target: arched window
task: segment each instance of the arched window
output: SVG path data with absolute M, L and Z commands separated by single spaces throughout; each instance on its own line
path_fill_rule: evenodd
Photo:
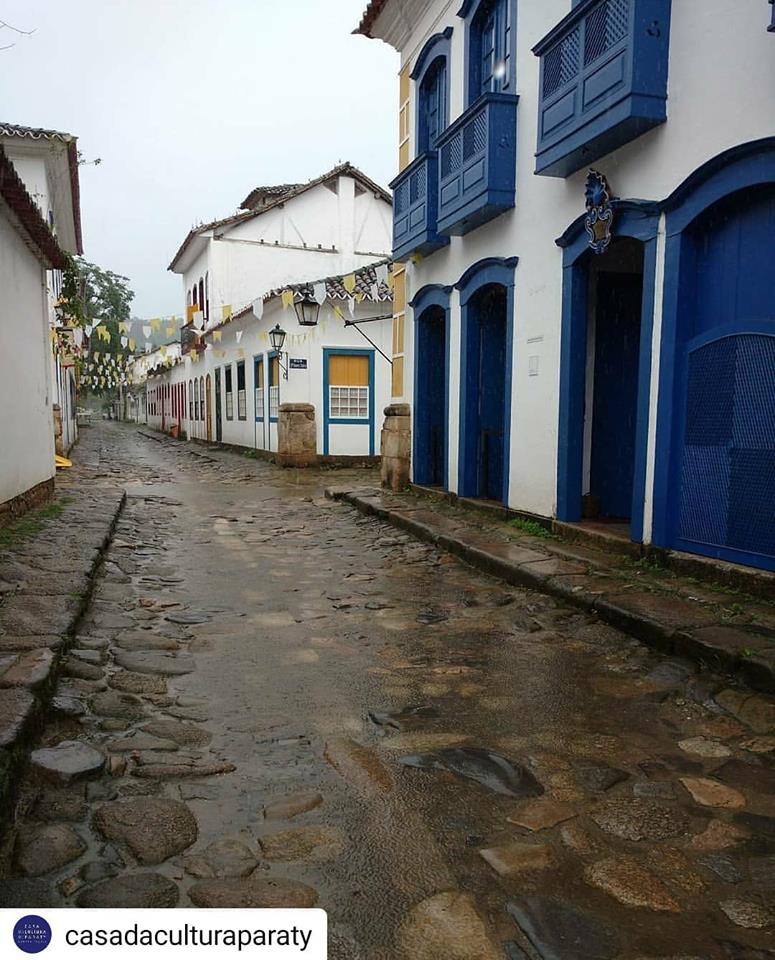
M 200 420 L 204 421 L 205 417 L 205 390 L 204 377 L 200 377 L 199 385 L 200 405 Z
M 447 63 L 446 58 L 441 57 L 436 59 L 426 74 L 420 87 L 418 125 L 418 153 L 432 149 L 438 136 L 447 127 Z
M 203 278 L 200 278 L 198 288 L 198 300 L 199 310 L 204 313 L 205 307 L 204 282 Z
M 448 66 L 452 28 L 448 28 L 442 33 L 436 34 L 429 39 L 418 56 L 410 77 L 415 81 L 417 93 L 416 154 L 419 155 L 433 149 L 437 138 L 448 125 Z
M 467 20 L 468 82 L 467 101 L 469 105 L 484 93 L 499 92 L 513 93 L 515 88 L 514 67 L 514 0 L 468 0 L 459 13 Z

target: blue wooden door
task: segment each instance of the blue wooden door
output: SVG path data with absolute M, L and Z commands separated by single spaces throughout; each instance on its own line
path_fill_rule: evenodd
M 506 339 L 506 298 L 504 288 L 498 287 L 485 292 L 479 303 L 479 448 L 478 459 L 479 469 L 478 496 L 499 501 L 503 500 L 505 413 Z
M 214 385 L 215 383 L 215 419 L 216 441 L 221 443 L 222 439 L 222 410 L 221 387 L 221 371 L 219 367 L 215 372 Z
M 595 348 L 590 491 L 600 502 L 600 517 L 625 520 L 631 519 L 635 452 L 642 289 L 642 274 L 602 273 L 598 276 L 595 318 Z
M 447 376 L 445 311 L 440 308 L 428 308 L 417 322 L 417 393 L 415 403 L 415 428 L 416 432 L 414 478 L 416 483 L 440 486 L 444 486 L 446 481 L 447 418 L 446 411 L 446 384 Z
M 775 285 L 773 281 L 772 252 L 775 247 L 775 187 L 770 186 L 735 195 L 703 216 L 694 227 L 686 247 L 684 269 L 681 279 L 685 311 L 677 354 L 676 403 L 672 475 L 674 496 L 670 515 L 675 547 L 775 570 Z

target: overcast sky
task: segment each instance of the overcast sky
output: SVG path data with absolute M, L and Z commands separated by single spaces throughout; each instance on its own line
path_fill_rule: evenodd
M 0 52 L 0 121 L 57 129 L 75 134 L 86 159 L 102 158 L 99 166 L 81 166 L 80 175 L 85 257 L 130 278 L 136 296 L 133 313 L 144 318 L 183 312 L 181 281 L 165 269 L 191 225 L 230 214 L 257 184 L 306 181 L 347 159 L 384 186 L 395 175 L 397 159 L 397 54 L 381 42 L 351 35 L 368 0 L 0 0 L 0 20 L 36 32 L 28 38 L 0 29 L 0 46 L 16 45 Z

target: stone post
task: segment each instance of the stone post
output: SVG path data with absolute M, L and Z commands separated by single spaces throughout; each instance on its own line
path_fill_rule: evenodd
M 385 418 L 381 434 L 381 478 L 383 486 L 395 492 L 405 489 L 409 482 L 411 451 L 411 420 L 409 403 L 392 403 L 385 408 Z
M 305 467 L 315 465 L 317 461 L 317 441 L 314 405 L 303 403 L 282 403 L 279 408 L 278 427 L 278 451 L 276 462 L 280 467 Z

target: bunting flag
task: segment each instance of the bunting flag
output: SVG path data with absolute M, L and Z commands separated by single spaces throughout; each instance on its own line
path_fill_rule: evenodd
M 229 303 L 221 307 L 221 315 L 223 321 L 227 321 L 231 319 L 232 315 L 232 307 Z
M 264 302 L 262 297 L 255 299 L 252 303 L 252 311 L 254 315 L 257 320 L 261 320 L 263 315 L 264 309 Z
M 320 282 L 313 285 L 313 296 L 316 303 L 321 306 L 325 303 L 327 297 L 326 282 Z
M 354 317 L 355 311 L 355 299 L 352 297 L 350 297 L 347 302 L 348 302 L 348 306 L 351 317 Z
M 281 296 L 282 302 L 284 309 L 288 309 L 293 307 L 294 303 L 294 292 L 291 290 L 283 290 Z
M 383 284 L 388 284 L 388 265 L 384 263 L 379 265 L 375 269 L 376 278 L 378 283 Z
M 379 284 L 374 282 L 371 286 L 371 297 L 375 302 L 379 300 Z
M 348 293 L 352 294 L 355 289 L 356 285 L 356 280 L 355 275 L 351 273 L 343 277 L 343 285 L 345 289 Z
M 334 304 L 333 307 L 334 314 L 340 319 L 344 321 L 344 315 L 341 309 L 338 304 Z
M 204 325 L 204 314 L 201 310 L 197 310 L 192 314 L 193 324 L 197 330 L 201 330 Z
M 142 325 L 142 332 L 145 339 L 147 340 L 150 338 L 152 330 L 151 326 L 148 324 Z
M 175 330 L 176 330 L 175 326 L 167 326 L 165 330 L 165 335 L 169 338 L 173 337 L 175 334 Z
M 146 354 L 150 353 L 152 348 L 152 344 L 150 342 L 146 342 L 145 345 L 145 350 Z
M 126 322 L 120 321 L 118 325 L 119 332 L 123 334 L 127 334 L 130 328 L 130 324 Z
M 238 352 L 238 358 L 240 359 L 244 359 L 245 355 L 245 353 L 244 349 L 239 349 Z
M 126 336 L 121 336 L 121 344 L 123 348 L 127 348 L 129 340 L 130 339 Z
M 238 331 L 237 330 L 235 334 L 236 342 L 240 344 L 243 333 L 242 329 Z
M 363 294 L 363 293 L 359 291 L 355 293 L 355 300 L 357 303 L 361 303 L 365 298 L 365 294 Z
M 129 338 L 128 342 L 128 346 L 130 351 L 133 352 L 136 350 L 136 340 L 132 338 Z
M 149 321 L 151 328 L 153 332 L 158 332 L 161 327 L 161 320 L 157 318 Z
M 213 331 L 213 338 L 215 342 L 220 342 L 222 339 L 222 331 L 218 330 L 214 330 L 216 331 Z

